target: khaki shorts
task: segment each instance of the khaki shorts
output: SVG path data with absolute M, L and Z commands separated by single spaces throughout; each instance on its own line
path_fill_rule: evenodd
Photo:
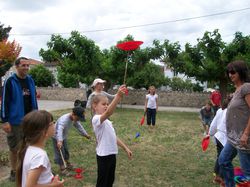
M 7 134 L 7 141 L 10 151 L 17 151 L 18 147 L 18 146 L 21 142 L 23 138 L 23 133 L 22 126 L 20 125 L 16 125 L 18 126 L 11 126 L 11 132 Z

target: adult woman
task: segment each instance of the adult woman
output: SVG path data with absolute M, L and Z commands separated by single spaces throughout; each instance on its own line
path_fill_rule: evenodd
M 250 118 L 250 85 L 248 77 L 248 69 L 246 63 L 243 61 L 235 61 L 228 64 L 227 69 L 228 78 L 229 77 L 233 83 L 236 89 L 232 99 L 228 106 L 226 118 L 226 122 L 227 134 L 228 140 L 225 146 L 220 155 L 219 160 L 220 168 L 224 178 L 226 186 L 235 186 L 234 179 L 234 175 L 232 161 L 238 152 L 241 167 L 245 176 L 250 180 Z
M 114 95 L 108 94 L 107 92 L 103 91 L 104 87 L 104 83 L 106 83 L 106 81 L 99 78 L 98 78 L 94 80 L 91 86 L 93 88 L 93 92 L 89 95 L 88 100 L 86 106 L 86 108 L 90 108 L 91 107 L 91 103 L 92 99 L 95 95 L 100 94 L 104 95 L 108 97 L 108 99 L 112 99 L 116 96 Z

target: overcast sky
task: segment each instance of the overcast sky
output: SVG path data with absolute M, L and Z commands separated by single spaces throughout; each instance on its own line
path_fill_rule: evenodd
M 102 49 L 116 45 L 116 42 L 125 38 L 129 34 L 133 35 L 135 40 L 142 40 L 144 43 L 141 47 L 151 46 L 154 39 L 162 41 L 167 39 L 173 42 L 179 41 L 182 46 L 186 43 L 196 44 L 197 38 L 201 38 L 205 31 L 212 31 L 217 28 L 222 35 L 223 41 L 230 42 L 234 37 L 234 32 L 239 31 L 246 35 L 250 35 L 249 17 L 250 19 L 250 0 L 172 0 L 88 0 L 0 0 L 0 22 L 6 26 L 12 26 L 9 39 L 11 41 L 15 39 L 22 47 L 21 55 L 39 60 L 41 59 L 38 53 L 41 48 L 48 49 L 46 44 L 50 39 L 52 33 L 66 33 L 61 35 L 66 38 L 70 36 L 70 31 L 75 30 L 95 41 L 98 46 Z M 208 15 L 224 13 L 229 11 L 236 11 L 231 13 L 223 14 L 215 16 L 203 17 Z M 203 18 L 186 20 L 184 19 L 197 17 Z M 114 29 L 98 32 L 95 30 Z M 239 11 L 234 10 L 246 9 Z

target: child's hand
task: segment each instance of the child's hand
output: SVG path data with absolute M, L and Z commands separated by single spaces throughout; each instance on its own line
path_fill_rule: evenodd
M 62 145 L 62 141 L 57 141 L 57 145 L 58 149 L 61 149 Z
M 127 94 L 128 93 L 128 89 L 127 89 L 126 85 L 121 85 L 118 90 L 117 94 L 120 96 L 124 95 L 122 94 Z
M 131 160 L 132 158 L 132 151 L 128 148 L 126 148 L 126 151 L 129 159 Z
M 9 122 L 5 122 L 7 123 L 4 123 L 2 127 L 3 131 L 7 132 L 5 133 L 10 133 L 11 131 L 11 126 Z
M 63 187 L 64 185 L 64 179 L 60 180 L 59 176 L 57 175 L 53 177 L 52 182 L 51 181 L 52 186 L 57 187 Z

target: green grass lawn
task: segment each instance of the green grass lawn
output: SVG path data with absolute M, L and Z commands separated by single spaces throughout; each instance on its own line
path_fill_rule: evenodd
M 139 127 L 140 120 L 143 114 L 143 110 L 121 109 L 117 109 L 110 119 L 112 121 L 118 137 L 120 138 L 129 146 L 133 153 L 133 159 L 129 160 L 125 152 L 121 148 L 117 157 L 116 177 L 114 186 L 119 187 L 127 186 L 130 187 L 153 187 L 157 186 L 162 187 L 176 187 L 180 186 L 191 187 L 206 187 L 217 186 L 212 183 L 214 162 L 216 157 L 216 146 L 211 141 L 206 153 L 201 150 L 202 129 L 197 113 L 179 112 L 157 112 L 157 125 L 155 129 L 148 129 L 146 125 Z M 97 169 L 96 165 L 95 146 L 95 141 L 93 131 L 88 119 L 84 127 L 92 137 L 92 141 L 80 136 L 76 130 L 72 128 L 68 136 L 71 161 L 78 167 L 84 168 L 84 178 L 80 180 L 76 180 L 72 177 L 66 178 L 65 187 L 95 186 Z M 53 171 L 58 174 L 58 167 L 53 162 L 53 154 L 51 141 L 49 141 L 46 148 L 52 164 Z M 69 112 L 69 110 L 53 112 L 55 119 L 65 113 Z M 0 186 L 14 186 L 13 183 L 4 181 Z M 141 136 L 135 140 L 136 132 L 140 132 Z M 87 112 L 87 118 L 90 119 L 90 114 Z

